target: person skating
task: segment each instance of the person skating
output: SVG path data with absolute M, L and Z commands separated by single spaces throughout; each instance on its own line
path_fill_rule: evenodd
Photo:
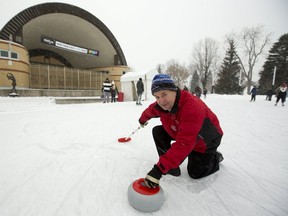
M 187 171 L 190 177 L 196 179 L 207 176 L 219 170 L 219 164 L 223 159 L 222 154 L 216 150 L 221 142 L 223 132 L 217 117 L 203 101 L 186 91 L 182 90 L 176 86 L 173 80 L 166 74 L 158 74 L 153 79 L 151 89 L 153 95 L 156 101 L 148 106 L 142 113 L 139 119 L 140 126 L 144 127 L 151 118 L 159 117 L 162 124 L 154 127 L 152 133 L 159 157 L 158 161 L 153 167 L 151 171 L 146 175 L 145 180 L 147 186 L 153 188 L 158 186 L 162 175 L 169 174 L 176 176 L 181 175 L 180 164 L 188 157 Z
M 276 107 L 278 103 L 281 98 L 282 105 L 283 107 L 286 100 L 287 83 L 288 82 L 283 82 L 276 90 L 276 97 L 277 97 L 275 105 Z
M 142 79 L 143 78 L 139 78 L 139 79 L 136 85 L 137 89 L 137 98 L 136 105 L 142 105 L 141 101 L 143 92 L 144 92 L 144 85 Z
M 266 99 L 265 100 L 271 101 L 273 93 L 272 89 L 269 89 L 266 94 Z
M 251 91 L 251 98 L 250 102 L 254 101 L 255 103 L 256 100 L 257 90 L 256 86 L 254 86 Z
M 194 90 L 197 97 L 200 98 L 201 98 L 202 90 L 200 87 L 200 86 L 197 85 L 195 88 L 195 90 Z
M 204 99 L 206 99 L 207 93 L 208 92 L 206 88 L 205 87 L 203 91 Z

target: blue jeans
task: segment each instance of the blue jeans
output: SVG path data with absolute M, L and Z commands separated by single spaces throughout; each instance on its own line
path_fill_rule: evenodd
M 104 103 L 109 103 L 110 92 L 106 91 L 103 92 L 104 98 Z

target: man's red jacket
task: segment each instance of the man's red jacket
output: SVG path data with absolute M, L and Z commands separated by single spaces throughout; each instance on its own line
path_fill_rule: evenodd
M 192 151 L 201 152 L 199 153 L 209 152 L 209 150 L 215 150 L 221 142 L 215 142 L 216 139 L 221 140 L 223 133 L 217 117 L 208 107 L 203 101 L 186 91 L 178 89 L 174 107 L 169 111 L 165 111 L 155 102 L 149 105 L 149 107 L 144 110 L 139 120 L 140 123 L 144 123 L 153 118 L 159 117 L 166 132 L 175 140 L 172 144 L 170 149 L 163 155 L 160 158 L 157 164 L 163 174 L 171 169 L 179 167 L 179 166 Z

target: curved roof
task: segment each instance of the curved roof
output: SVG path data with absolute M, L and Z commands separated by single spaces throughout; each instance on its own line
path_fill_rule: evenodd
M 62 56 L 62 62 L 65 62 L 75 68 L 90 68 L 114 66 L 115 54 L 118 57 L 117 64 L 127 66 L 126 60 L 123 52 L 119 44 L 114 36 L 108 28 L 97 18 L 88 12 L 78 7 L 69 4 L 59 3 L 45 3 L 30 7 L 24 10 L 11 19 L 3 28 L 0 32 L 0 39 L 9 40 L 9 35 L 12 35 L 14 41 L 22 44 L 29 50 L 29 54 L 33 56 L 37 55 L 37 51 L 39 51 L 39 55 L 46 52 L 56 57 Z M 70 45 L 99 51 L 99 56 L 92 55 L 69 51 L 69 50 L 49 45 L 41 42 L 41 36 L 46 36 Z

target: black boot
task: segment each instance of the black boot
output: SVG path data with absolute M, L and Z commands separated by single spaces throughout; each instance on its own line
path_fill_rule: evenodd
M 223 155 L 221 155 L 223 154 L 217 151 L 216 154 L 216 159 L 217 159 L 219 163 L 223 161 L 224 159 Z
M 166 174 L 167 174 L 177 177 L 181 175 L 181 171 L 179 167 L 178 168 L 172 169 L 169 170 Z

